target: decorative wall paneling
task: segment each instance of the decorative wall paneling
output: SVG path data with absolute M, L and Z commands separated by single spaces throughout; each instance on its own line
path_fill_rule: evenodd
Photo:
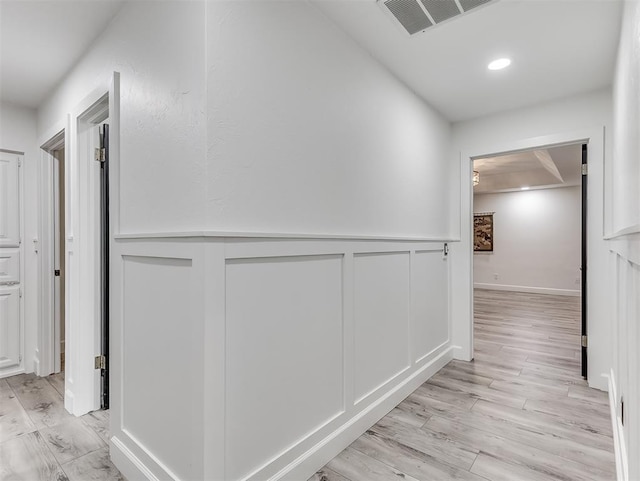
M 112 458 L 129 479 L 223 479 L 227 480 L 306 479 L 453 358 L 449 340 L 449 269 L 442 242 L 338 239 L 238 238 L 213 237 L 125 238 L 114 241 L 112 275 L 112 350 L 113 396 L 121 400 L 112 407 Z
M 640 330 L 638 324 L 640 317 L 640 252 L 640 234 L 618 236 L 610 241 L 609 271 L 611 280 L 609 296 L 612 316 L 611 322 L 613 343 L 613 352 L 612 367 L 609 378 L 609 393 L 619 480 L 637 479 L 640 474 L 640 460 L 637 455 L 640 450 L 640 385 L 638 345 L 640 347 Z

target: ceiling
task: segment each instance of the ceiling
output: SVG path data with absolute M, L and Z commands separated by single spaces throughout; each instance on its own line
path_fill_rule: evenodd
M 407 35 L 375 0 L 309 0 L 407 85 L 453 122 L 597 89 L 611 84 L 621 13 L 621 1 L 614 0 L 499 0 L 412 36 Z M 89 47 L 122 6 L 123 0 L 0 0 L 0 101 L 36 108 Z M 511 56 L 513 65 L 504 71 L 487 71 L 486 64 L 497 56 Z
M 474 194 L 481 194 L 529 189 L 566 187 L 581 185 L 581 144 L 574 144 L 548 148 L 508 154 L 487 158 L 475 159 L 473 165 L 475 171 L 479 172 L 479 184 L 474 187 Z
M 121 7 L 123 2 L 119 0 L 47 0 L 43 1 L 31 0 L 0 0 L 0 101 L 35 109 L 58 84 L 105 28 Z
M 376 0 L 310 0 L 366 50 L 412 89 L 453 122 L 603 88 L 611 84 L 618 41 L 621 15 L 621 2 L 617 0 L 500 0 L 472 10 L 468 13 L 409 37 Z M 497 57 L 510 57 L 513 62 L 509 68 L 499 71 L 488 71 L 487 64 Z

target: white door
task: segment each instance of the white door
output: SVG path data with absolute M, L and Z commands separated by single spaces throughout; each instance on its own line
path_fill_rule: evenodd
M 0 377 L 10 375 L 21 370 L 22 355 L 20 301 L 22 281 L 21 277 L 20 258 L 21 237 L 20 230 L 20 178 L 19 171 L 22 157 L 16 153 L 0 152 Z
M 0 287 L 0 370 L 18 367 L 21 361 L 20 324 L 20 311 L 19 292 L 20 288 L 15 286 L 7 287 Z
M 20 243 L 20 215 L 19 192 L 19 170 L 20 156 L 16 154 L 12 154 L 4 152 L 0 152 L 0 248 L 5 247 L 19 247 Z

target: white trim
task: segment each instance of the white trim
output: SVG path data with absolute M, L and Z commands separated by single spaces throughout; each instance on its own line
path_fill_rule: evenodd
M 25 154 L 24 152 L 0 148 L 0 152 L 10 154 L 15 154 L 20 156 L 24 156 Z
M 530 293 L 554 295 L 567 296 L 580 297 L 582 291 L 578 290 L 560 289 L 555 288 L 535 287 L 511 285 L 506 285 L 483 283 L 474 283 L 474 289 L 481 289 L 503 291 Z
M 39 174 L 40 190 L 39 214 L 40 222 L 40 291 L 39 295 L 40 303 L 39 329 L 38 336 L 38 354 L 39 360 L 38 367 L 35 372 L 40 376 L 45 376 L 54 372 L 53 345 L 53 328 L 54 284 L 51 275 L 53 268 L 53 241 L 54 231 L 52 194 L 53 156 L 49 151 L 41 150 Z
M 604 240 L 611 240 L 622 237 L 636 234 L 640 233 L 640 223 L 623 229 L 621 229 L 613 233 L 604 236 Z
M 609 375 L 604 375 L 608 381 L 608 385 L 610 412 L 613 432 L 614 449 L 616 465 L 617 481 L 628 481 L 628 460 L 624 430 L 617 412 L 617 386 L 616 386 L 614 370 L 612 368 Z
M 68 114 L 63 121 L 50 129 L 51 135 L 45 141 L 41 142 L 40 153 L 40 161 L 38 170 L 40 195 L 39 202 L 39 236 L 40 242 L 39 251 L 40 255 L 39 264 L 39 309 L 38 338 L 38 362 L 35 373 L 43 377 L 59 370 L 59 356 L 56 360 L 56 342 L 59 346 L 54 323 L 55 291 L 53 275 L 54 265 L 55 233 L 53 192 L 54 164 L 54 152 L 66 146 L 68 142 L 69 120 Z M 68 162 L 68 153 L 65 151 L 65 166 Z
M 451 238 L 443 237 L 424 237 L 400 236 L 396 237 L 380 235 L 331 234 L 290 233 L 238 231 L 199 231 L 135 233 L 121 234 L 113 236 L 117 240 L 129 240 L 161 238 L 165 239 L 180 238 L 245 238 L 308 239 L 337 240 L 357 240 L 423 242 L 452 242 Z
M 268 479 L 272 481 L 283 479 L 306 479 L 310 470 L 319 465 L 323 465 L 334 457 L 361 435 L 365 431 L 394 408 L 411 393 L 453 359 L 453 352 L 450 346 L 398 385 L 323 439 L 295 460 Z
M 120 471 L 124 474 L 127 479 L 139 479 L 140 474 L 150 481 L 160 481 L 131 450 L 117 437 L 113 436 L 110 440 L 110 455 Z

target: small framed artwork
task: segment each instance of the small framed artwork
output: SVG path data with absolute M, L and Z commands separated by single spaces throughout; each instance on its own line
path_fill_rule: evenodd
M 474 214 L 474 252 L 493 252 L 494 238 L 493 213 L 483 213 L 479 214 Z

